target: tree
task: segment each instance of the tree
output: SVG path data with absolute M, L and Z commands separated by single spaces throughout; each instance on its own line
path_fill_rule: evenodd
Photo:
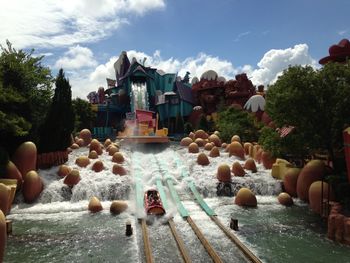
M 28 53 L 21 50 L 18 51 L 12 47 L 11 43 L 7 40 L 7 47 L 1 46 L 0 65 L 0 132 L 1 144 L 6 152 L 11 156 L 19 144 L 27 140 L 31 140 L 37 143 L 38 134 L 37 129 L 43 120 L 52 96 L 52 79 L 50 70 L 41 64 L 42 57 L 32 57 L 33 50 Z
M 206 114 L 202 114 L 199 121 L 197 129 L 199 130 L 200 129 L 208 132 L 209 131 L 209 127 L 207 119 L 205 115 Z
M 328 152 L 331 160 L 334 160 L 334 152 L 340 150 L 343 144 L 342 135 L 342 130 L 350 124 L 350 64 L 328 63 L 323 68 L 316 70 L 309 66 L 304 67 L 300 66 L 289 67 L 267 91 L 267 100 L 266 111 L 278 127 L 289 125 L 295 126 L 299 133 L 299 137 L 297 141 L 293 142 L 307 149 L 309 153 L 320 150 Z
M 72 102 L 73 109 L 75 114 L 75 118 L 74 131 L 77 132 L 85 128 L 89 129 L 90 130 L 92 129 L 96 118 L 96 113 L 92 110 L 91 105 L 89 102 L 79 98 L 75 98 Z
M 56 86 L 54 95 L 53 100 L 48 113 L 42 126 L 40 130 L 40 137 L 39 152 L 41 153 L 46 152 L 63 151 L 70 145 L 71 141 L 71 135 L 74 129 L 74 113 L 72 105 L 71 94 L 71 87 L 69 83 L 69 80 L 65 78 L 64 74 L 63 69 L 60 69 L 56 79 L 55 86 Z
M 242 141 L 248 142 L 257 141 L 259 134 L 259 130 L 260 128 L 258 124 L 254 121 L 254 117 L 249 114 L 248 112 L 230 107 L 218 113 L 218 119 L 216 123 L 217 128 L 220 132 L 220 135 L 223 141 L 230 142 L 232 135 L 239 135 Z

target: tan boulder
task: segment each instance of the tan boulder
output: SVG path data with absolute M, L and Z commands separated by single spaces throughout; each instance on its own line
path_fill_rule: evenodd
M 89 202 L 88 209 L 90 212 L 95 213 L 102 211 L 103 209 L 102 205 L 100 201 L 97 197 L 93 196 L 90 200 Z
M 271 174 L 272 176 L 273 177 L 277 179 L 283 180 L 284 177 L 288 169 L 293 167 L 293 165 L 289 162 L 286 160 L 277 158 L 275 162 L 272 166 Z
M 287 193 L 293 197 L 297 197 L 297 183 L 298 177 L 300 173 L 301 169 L 297 168 L 289 168 L 286 172 L 284 176 L 283 181 L 284 188 Z
M 43 189 L 43 183 L 41 178 L 37 173 L 37 172 L 33 170 L 31 171 L 30 171 L 25 175 L 23 184 L 22 191 L 23 196 L 26 203 L 31 203 L 35 201 L 40 195 Z
M 331 188 L 328 184 L 327 182 L 318 181 L 314 181 L 310 186 L 309 191 L 309 205 L 310 209 L 316 213 L 321 215 L 321 209 L 322 211 L 321 203 L 322 205 L 322 200 L 326 200 L 328 199 L 332 201 L 334 198 L 333 192 Z M 322 192 L 322 187 L 323 189 L 323 195 Z
M 29 171 L 36 170 L 37 153 L 37 149 L 35 144 L 32 142 L 24 142 L 17 148 L 13 156 L 13 162 L 21 173 L 23 175 L 21 176 L 26 175 Z
M 101 172 L 104 168 L 104 165 L 102 161 L 98 160 L 92 165 L 92 170 L 96 172 L 97 174 L 97 172 Z
M 79 138 L 80 136 L 81 140 L 82 138 L 84 143 L 83 146 L 86 146 L 91 143 L 92 139 L 92 137 L 91 133 L 89 129 L 84 129 L 80 131 Z
M 195 139 L 199 138 L 203 139 L 207 139 L 208 138 L 208 134 L 203 130 L 200 129 L 200 130 L 195 131 Z
M 244 169 L 243 168 L 240 163 L 236 161 L 236 162 L 233 163 L 232 167 L 232 171 L 234 175 L 234 176 L 243 177 L 244 177 L 245 173 Z
M 302 169 L 298 177 L 297 184 L 297 194 L 300 199 L 306 202 L 308 202 L 309 193 L 309 188 L 313 182 L 317 181 L 322 179 L 325 173 L 325 166 L 323 162 L 319 160 L 312 160 L 306 164 Z
M 110 156 L 112 156 L 117 152 L 119 151 L 119 148 L 113 145 L 114 146 L 109 147 L 109 150 L 108 151 Z
M 241 188 L 237 193 L 235 199 L 235 204 L 240 206 L 255 207 L 257 206 L 257 200 L 254 194 L 250 189 L 246 188 Z
M 209 160 L 206 154 L 204 153 L 200 153 L 197 157 L 197 162 L 199 165 L 203 165 L 204 166 L 209 164 Z
M 220 156 L 220 152 L 218 147 L 214 146 L 211 150 L 209 154 L 210 157 L 216 157 Z
M 114 164 L 116 165 L 113 165 L 112 172 L 117 175 L 121 175 L 122 176 L 127 174 L 127 172 L 124 167 L 118 164 Z
M 249 170 L 254 173 L 258 172 L 257 171 L 257 169 L 254 159 L 250 158 L 248 159 L 247 159 L 244 165 L 244 169 Z
M 272 166 L 275 162 L 276 160 L 277 159 L 273 157 L 269 152 L 265 151 L 264 150 L 261 154 L 261 159 L 263 166 L 267 169 L 272 169 Z
M 120 200 L 116 200 L 111 203 L 110 210 L 111 214 L 116 215 L 117 215 L 125 211 L 128 207 L 128 206 L 127 202 Z
M 217 170 L 217 179 L 221 182 L 230 182 L 231 180 L 231 173 L 229 165 L 225 164 L 220 164 Z
M 199 152 L 199 148 L 197 144 L 195 143 L 191 143 L 188 147 L 188 152 L 191 153 L 197 153 Z
M 79 167 L 85 167 L 89 165 L 90 163 L 90 159 L 86 156 L 81 156 L 77 158 L 75 162 Z
M 74 143 L 69 147 L 74 150 L 76 149 L 79 149 L 80 148 L 78 144 Z
M 222 143 L 221 146 L 221 148 L 226 149 L 228 145 L 227 143 Z
M 215 146 L 220 147 L 221 145 L 221 141 L 219 137 L 220 136 L 215 135 L 217 134 L 213 134 L 208 137 L 210 143 L 211 142 L 215 144 Z
M 206 143 L 204 147 L 205 150 L 209 151 L 214 147 L 212 143 Z
M 107 138 L 104 143 L 104 146 L 105 148 L 112 144 L 112 143 L 111 139 Z
M 119 152 L 118 152 L 114 153 L 114 154 L 112 158 L 112 162 L 121 163 L 123 163 L 125 160 L 123 154 Z
M 243 146 L 245 153 L 245 155 L 250 155 L 251 150 L 252 152 L 253 145 L 251 143 L 247 142 L 246 143 L 245 142 Z M 251 155 L 250 157 L 252 157 Z
M 79 170 L 73 169 L 64 179 L 63 183 L 71 187 L 72 187 L 77 184 L 78 184 L 81 179 L 80 176 Z
M 62 166 L 61 164 L 57 172 L 58 176 L 63 177 L 64 177 L 69 174 L 72 170 L 72 168 L 68 166 L 63 164 Z
M 229 156 L 233 156 L 232 155 L 242 159 L 244 159 L 244 150 L 241 144 L 242 143 L 236 142 L 238 141 L 233 141 L 229 146 L 228 150 L 229 152 Z
M 205 143 L 205 141 L 201 138 L 196 138 L 194 142 L 200 147 L 204 147 Z
M 192 132 L 190 132 L 188 137 L 192 139 L 193 142 L 195 139 L 195 134 Z
M 215 132 L 214 130 L 214 134 L 218 136 L 219 138 L 220 136 L 220 132 L 216 130 Z
M 278 195 L 278 199 L 279 203 L 285 206 L 289 206 L 293 205 L 293 201 L 292 197 L 287 193 L 283 192 Z
M 241 140 L 239 136 L 237 135 L 233 135 L 231 139 L 231 143 L 234 142 L 242 143 L 241 142 Z
M 13 162 L 9 161 L 6 167 L 6 171 L 5 178 L 10 179 L 16 179 L 17 181 L 17 189 L 20 189 L 22 186 L 23 180 L 22 175 L 21 173 Z
M 7 235 L 6 220 L 5 216 L 1 210 L 0 212 L 0 262 L 3 262 L 7 240 Z
M 98 140 L 94 139 L 92 139 L 90 143 L 90 147 L 89 148 L 91 152 L 92 150 L 96 151 L 98 155 L 101 155 L 103 151 L 102 152 L 102 147 L 100 142 Z
M 180 141 L 180 145 L 183 146 L 189 146 L 193 141 L 190 137 L 186 137 L 184 138 Z
M 77 139 L 76 144 L 80 145 L 78 146 L 81 147 L 85 146 L 85 143 L 83 139 L 82 138 L 78 138 L 78 141 Z
M 88 158 L 91 159 L 97 159 L 98 157 L 98 155 L 96 151 L 94 150 L 93 150 L 89 152 Z

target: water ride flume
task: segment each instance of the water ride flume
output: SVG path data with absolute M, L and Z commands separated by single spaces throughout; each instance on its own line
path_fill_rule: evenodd
M 125 123 L 125 128 L 124 132 L 119 133 L 117 139 L 121 140 L 125 143 L 165 143 L 169 142 L 168 132 L 167 128 L 158 129 L 158 121 L 159 117 L 157 112 L 156 117 L 154 119 L 155 112 L 145 110 L 137 109 L 134 114 L 129 115 Z
M 154 189 L 150 189 L 146 191 L 144 197 L 144 202 L 146 213 L 149 215 L 159 215 L 157 216 L 163 215 L 165 214 L 165 210 L 162 203 L 160 196 L 158 191 Z

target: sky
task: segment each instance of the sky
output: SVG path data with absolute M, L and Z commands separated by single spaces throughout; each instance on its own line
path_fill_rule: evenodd
M 57 74 L 59 68 L 63 68 L 71 84 L 73 97 L 79 97 L 85 99 L 88 93 L 102 87 L 107 88 L 106 78 L 115 79 L 113 65 L 122 51 L 127 51 L 129 58 L 135 57 L 139 61 L 146 57 L 145 65 L 183 76 L 187 70 L 191 73 L 190 77 L 200 77 L 203 72 L 213 69 L 227 80 L 244 71 L 256 86 L 273 84 L 284 69 L 291 65 L 310 65 L 319 69 L 319 59 L 328 55 L 328 47 L 350 36 L 350 24 L 348 20 L 350 0 L 214 0 L 91 0 L 0 0 L 0 43 L 4 46 L 8 39 L 16 49 L 30 50 L 34 49 L 34 55 L 44 55 L 43 64 L 51 68 L 53 75 Z

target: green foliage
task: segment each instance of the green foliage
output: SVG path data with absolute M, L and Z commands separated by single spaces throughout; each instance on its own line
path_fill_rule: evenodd
M 180 133 L 183 134 L 184 132 L 184 121 L 182 116 L 178 113 L 176 117 L 175 124 L 175 131 L 176 133 Z
M 91 130 L 92 130 L 96 117 L 96 113 L 93 111 L 89 102 L 79 98 L 77 98 L 72 101 L 73 110 L 74 108 L 75 117 L 74 132 L 78 132 L 85 128 Z
M 0 132 L 1 144 L 7 152 L 11 155 L 19 144 L 27 140 L 31 140 L 37 142 L 38 135 L 37 130 L 44 117 L 51 99 L 52 93 L 51 85 L 52 79 L 51 74 L 49 69 L 41 65 L 41 61 L 43 57 L 32 57 L 33 50 L 29 53 L 19 50 L 14 49 L 9 41 L 7 41 L 7 47 L 1 46 L 0 65 Z
M 56 87 L 54 95 L 53 100 L 48 113 L 42 126 L 40 130 L 40 137 L 39 152 L 48 152 L 59 151 L 64 150 L 70 145 L 71 135 L 74 129 L 74 113 L 72 105 L 71 94 L 71 87 L 68 80 L 65 78 L 64 74 L 63 69 L 60 69 L 55 82 Z
M 266 110 L 279 128 L 285 125 L 291 125 L 297 127 L 299 135 L 295 140 L 290 142 L 289 146 L 292 147 L 296 143 L 300 149 L 302 147 L 310 153 L 314 150 L 320 150 L 327 151 L 333 160 L 334 150 L 342 147 L 342 130 L 350 124 L 350 64 L 329 63 L 319 70 L 315 70 L 309 66 L 304 67 L 298 66 L 289 67 L 267 91 L 267 101 Z
M 191 132 L 193 132 L 193 127 L 191 123 L 190 122 L 186 122 L 184 125 L 184 131 L 187 135 L 188 134 Z
M 201 129 L 202 130 L 206 131 L 207 133 L 209 130 L 209 125 L 206 117 L 203 113 L 200 118 L 200 120 L 198 124 L 197 130 Z
M 230 107 L 218 113 L 218 119 L 216 125 L 220 133 L 222 140 L 226 142 L 230 142 L 232 135 L 239 135 L 242 141 L 248 142 L 257 141 L 259 134 L 259 130 L 260 128 L 258 124 L 254 121 L 254 117 L 249 114 L 248 112 L 236 109 L 232 107 Z

